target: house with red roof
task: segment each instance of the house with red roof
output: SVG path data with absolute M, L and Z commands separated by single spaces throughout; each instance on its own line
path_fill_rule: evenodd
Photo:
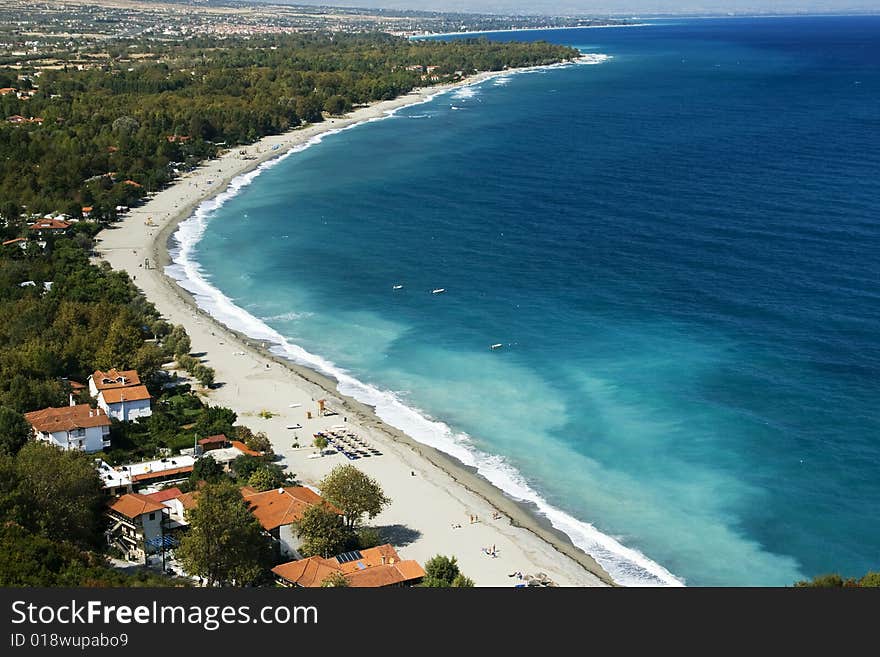
M 170 511 L 165 505 L 152 499 L 148 496 L 129 492 L 112 502 L 106 513 L 109 522 L 105 535 L 109 545 L 117 547 L 128 561 L 146 563 L 147 556 L 160 550 L 167 533 L 166 528 Z
M 242 487 L 241 492 L 252 513 L 260 523 L 266 533 L 273 539 L 273 543 L 279 554 L 299 557 L 298 549 L 301 542 L 293 530 L 293 525 L 300 520 L 307 509 L 315 505 L 327 504 L 320 495 L 308 488 L 300 486 L 291 486 L 261 492 L 249 487 Z M 329 507 L 338 512 L 334 507 Z
M 152 397 L 146 387 L 141 384 L 138 373 L 134 370 L 124 371 L 111 369 L 106 372 L 96 371 L 89 377 L 89 389 L 92 396 L 96 397 L 98 406 L 104 410 L 109 416 L 122 421 L 132 421 L 139 418 L 149 417 L 152 413 L 151 408 Z
M 31 424 L 36 439 L 49 443 L 66 450 L 79 450 L 87 452 L 97 452 L 109 446 L 110 419 L 102 409 L 93 409 L 87 403 L 58 408 L 52 407 L 24 414 L 24 418 Z
M 71 225 L 69 222 L 55 218 L 47 217 L 36 222 L 30 225 L 28 229 L 41 236 L 50 235 L 63 235 L 70 229 Z
M 271 570 L 281 585 L 289 587 L 321 587 L 323 582 L 332 576 L 344 576 L 350 588 L 367 588 L 396 587 L 417 584 L 425 575 L 425 571 L 419 563 L 413 560 L 403 560 L 389 543 L 378 547 L 348 552 L 329 558 L 315 556 L 278 565 Z

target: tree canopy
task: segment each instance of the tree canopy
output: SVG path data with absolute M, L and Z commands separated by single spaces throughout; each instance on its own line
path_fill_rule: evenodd
M 390 503 L 390 499 L 386 497 L 380 485 L 377 481 L 351 465 L 340 465 L 333 469 L 320 483 L 321 494 L 327 501 L 342 511 L 345 518 L 346 526 L 350 529 L 356 528 L 359 524 L 363 515 L 367 515 L 371 519 L 380 513 L 383 507 Z
M 295 524 L 295 529 L 301 541 L 299 551 L 305 556 L 316 556 L 330 557 L 345 551 L 350 539 L 351 534 L 344 524 L 342 517 L 326 505 L 315 505 L 306 509 L 301 520 Z
M 840 575 L 835 573 L 819 575 L 809 580 L 803 580 L 795 582 L 794 586 L 800 588 L 856 588 L 863 587 L 867 588 L 880 587 L 880 572 L 870 571 L 860 578 L 845 578 Z
M 449 557 L 442 555 L 437 555 L 425 563 L 425 576 L 422 582 L 422 586 L 431 588 L 466 587 L 473 587 L 475 582 L 461 573 L 455 556 Z
M 15 471 L 23 504 L 20 508 L 19 518 L 24 526 L 30 527 L 49 539 L 69 541 L 84 547 L 97 547 L 102 544 L 103 510 L 106 499 L 92 457 L 79 451 L 64 451 L 45 443 L 30 442 L 20 450 L 15 461 Z
M 189 531 L 183 536 L 175 553 L 187 572 L 205 578 L 209 586 L 234 584 L 240 586 L 254 584 L 265 576 L 271 557 L 270 539 L 265 535 L 259 523 L 250 511 L 238 488 L 230 482 L 224 481 L 204 486 L 200 491 L 198 506 L 186 512 L 190 523 Z
M 21 414 L 10 408 L 0 406 L 0 452 L 4 452 L 12 455 L 16 454 L 26 443 L 32 432 L 30 425 Z

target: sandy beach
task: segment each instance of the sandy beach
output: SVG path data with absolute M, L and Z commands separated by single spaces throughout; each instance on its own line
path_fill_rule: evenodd
M 192 340 L 192 351 L 216 371 L 218 386 L 207 394 L 208 403 L 230 407 L 238 413 L 239 423 L 267 433 L 282 464 L 301 481 L 313 486 L 336 465 L 351 463 L 339 453 L 315 458 L 317 450 L 311 445 L 314 432 L 343 426 L 382 451 L 382 456 L 359 459 L 354 465 L 379 480 L 392 503 L 370 523 L 392 537 L 402 557 L 423 562 L 437 554 L 456 555 L 463 572 L 481 586 L 512 586 L 523 583 L 513 573 L 528 575 L 543 573 L 559 586 L 598 586 L 612 584 L 611 579 L 593 559 L 575 547 L 565 535 L 449 456 L 421 444 L 378 419 L 370 408 L 338 393 L 335 382 L 314 371 L 276 358 L 259 342 L 225 328 L 198 308 L 190 295 L 162 272 L 168 262 L 167 241 L 179 222 L 188 217 L 201 202 L 226 189 L 232 179 L 324 133 L 383 116 L 396 109 L 422 101 L 453 85 L 417 90 L 399 98 L 356 109 L 350 114 L 232 149 L 183 176 L 100 234 L 97 249 L 100 258 L 128 274 L 168 321 L 185 326 Z M 319 418 L 317 400 L 322 398 L 338 414 Z M 474 76 L 461 84 L 473 84 L 496 74 Z M 482 548 L 494 548 L 496 556 L 487 555 Z M 267 410 L 273 417 L 260 416 Z

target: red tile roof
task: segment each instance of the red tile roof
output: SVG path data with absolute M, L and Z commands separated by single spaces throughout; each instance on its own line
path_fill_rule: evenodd
M 198 442 L 199 445 L 218 444 L 226 443 L 228 439 L 224 434 L 219 434 L 200 439 Z
M 110 508 L 113 510 L 129 518 L 134 519 L 146 513 L 161 511 L 165 508 L 162 504 L 155 501 L 144 495 L 132 493 L 121 496 Z
M 252 450 L 246 446 L 243 442 L 235 440 L 230 441 L 231 446 L 235 448 L 239 451 L 247 455 L 259 457 L 263 453 Z
M 308 507 L 323 503 L 323 499 L 318 495 L 306 487 L 289 487 L 261 492 L 255 492 L 250 488 L 241 489 L 244 500 L 250 503 L 252 513 L 267 531 L 299 521 Z
M 184 493 L 178 497 L 178 498 L 182 505 L 185 510 L 189 510 L 197 507 L 198 503 L 197 500 L 199 491 L 193 491 L 188 493 Z
M 183 495 L 182 491 L 176 487 L 172 487 L 153 493 L 144 495 L 142 496 L 148 498 L 151 500 L 160 503 L 172 499 L 178 498 Z
M 113 368 L 105 372 L 97 370 L 92 375 L 92 380 L 99 391 L 114 388 L 120 388 L 132 386 L 140 386 L 141 384 L 137 370 L 119 371 Z
M 52 407 L 28 413 L 24 416 L 34 427 L 37 431 L 50 433 L 61 431 L 67 431 L 80 428 L 87 428 L 103 426 L 110 426 L 110 420 L 101 408 L 93 409 L 87 404 L 56 408 Z
M 55 219 L 42 219 L 29 226 L 29 230 L 67 230 L 72 225 L 66 221 Z
M 138 401 L 151 399 L 151 395 L 145 386 L 141 386 L 117 387 L 104 389 L 99 391 L 99 393 L 107 404 L 112 404 L 119 403 L 123 401 Z
M 20 243 L 21 242 L 25 242 L 28 240 L 25 238 L 16 238 L 6 241 L 5 240 L 2 244 L 3 246 Z
M 391 586 L 421 579 L 426 574 L 421 566 L 414 560 L 397 562 L 392 565 L 382 565 L 371 567 L 346 574 L 350 587 L 369 587 L 373 588 Z
M 320 587 L 322 582 L 331 575 L 342 572 L 336 563 L 321 557 L 314 556 L 309 558 L 281 564 L 271 569 L 273 573 L 290 583 L 304 587 Z
M 362 558 L 340 563 L 337 557 L 329 559 L 314 557 L 282 564 L 271 569 L 276 575 L 293 584 L 305 587 L 320 587 L 322 582 L 329 576 L 335 573 L 345 575 L 350 587 L 383 587 L 415 581 L 424 577 L 425 571 L 416 561 L 410 560 L 403 561 L 390 544 L 381 546 L 360 552 Z

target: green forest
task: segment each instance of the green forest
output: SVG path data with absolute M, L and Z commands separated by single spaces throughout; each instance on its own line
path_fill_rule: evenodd
M 118 206 L 132 206 L 138 199 L 168 183 L 178 171 L 216 154 L 220 148 L 243 144 L 348 110 L 357 105 L 396 97 L 416 87 L 448 82 L 478 71 L 554 63 L 578 56 L 576 49 L 545 43 L 499 43 L 486 40 L 414 41 L 382 34 L 359 35 L 313 33 L 246 40 L 194 40 L 178 43 L 119 43 L 109 47 L 100 63 L 81 71 L 74 65 L 37 72 L 0 67 L 0 87 L 36 91 L 28 100 L 13 93 L 0 94 L 0 214 L 13 222 L 24 214 L 58 212 L 80 217 L 82 206 L 94 207 L 93 217 L 113 220 Z M 12 123 L 8 117 L 19 116 L 26 120 Z

